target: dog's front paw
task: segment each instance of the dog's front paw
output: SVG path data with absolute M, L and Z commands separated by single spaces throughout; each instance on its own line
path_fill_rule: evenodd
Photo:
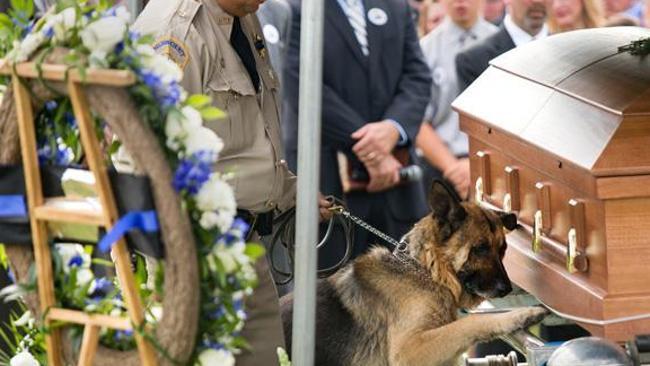
M 517 330 L 526 328 L 543 320 L 549 313 L 545 308 L 539 307 L 528 307 L 530 308 L 517 309 L 504 314 L 506 317 L 505 325 L 506 329 L 504 329 L 505 333 L 510 333 Z

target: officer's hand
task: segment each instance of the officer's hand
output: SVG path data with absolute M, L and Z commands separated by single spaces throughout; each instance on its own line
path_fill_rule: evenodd
M 392 154 L 388 154 L 374 164 L 366 165 L 370 177 L 370 181 L 367 187 L 367 192 L 377 192 L 389 189 L 389 188 L 393 187 L 399 183 L 399 172 L 401 165 Z
M 319 192 L 318 197 L 319 210 L 320 220 L 322 222 L 326 221 L 332 218 L 333 216 L 333 212 L 329 210 L 332 207 L 333 203 L 328 200 Z
M 353 138 L 359 140 L 353 147 L 352 150 L 363 163 L 367 165 L 381 159 L 386 155 L 391 153 L 398 141 L 400 136 L 398 129 L 391 122 L 385 121 L 380 121 L 366 124 L 350 136 Z
M 457 161 L 444 171 L 444 177 L 451 182 L 461 198 L 464 200 L 468 197 L 469 192 L 470 180 L 470 172 L 469 159 L 467 158 L 458 159 Z

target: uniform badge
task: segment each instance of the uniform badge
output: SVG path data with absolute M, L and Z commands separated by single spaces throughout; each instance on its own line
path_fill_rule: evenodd
M 371 8 L 368 12 L 367 14 L 368 20 L 372 23 L 377 26 L 382 26 L 386 24 L 388 20 L 388 16 L 386 12 L 382 9 L 378 8 Z
M 275 26 L 271 24 L 268 24 L 263 27 L 263 33 L 265 38 L 267 42 L 271 44 L 275 44 L 279 42 L 280 38 L 280 34 L 278 30 Z
M 186 66 L 189 61 L 190 57 L 187 47 L 184 43 L 180 41 L 173 37 L 165 37 L 160 39 L 155 43 L 153 47 L 157 53 L 167 56 L 171 60 L 175 63 L 182 69 Z

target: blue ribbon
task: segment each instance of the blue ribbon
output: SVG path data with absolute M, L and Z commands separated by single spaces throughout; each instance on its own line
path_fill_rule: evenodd
M 0 195 L 0 218 L 8 218 L 27 217 L 27 210 L 25 204 L 24 195 Z
M 158 220 L 156 215 L 156 211 L 133 211 L 129 212 L 119 219 L 112 228 L 101 240 L 98 244 L 98 247 L 101 252 L 108 252 L 116 242 L 131 230 L 136 229 L 146 233 L 157 232 L 159 228 Z

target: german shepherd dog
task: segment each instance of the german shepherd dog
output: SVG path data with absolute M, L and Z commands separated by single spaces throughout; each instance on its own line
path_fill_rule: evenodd
M 428 198 L 432 213 L 419 221 L 405 237 L 408 243 L 407 253 L 397 254 L 383 247 L 376 247 L 347 265 L 329 278 L 319 281 L 317 290 L 316 341 L 315 366 L 385 366 L 452 365 L 457 364 L 462 353 L 475 343 L 490 340 L 536 323 L 546 315 L 546 311 L 538 307 L 525 308 L 497 314 L 476 314 L 457 319 L 460 308 L 473 308 L 487 298 L 502 297 L 511 291 L 511 284 L 502 262 L 506 249 L 504 227 L 512 231 L 516 226 L 516 217 L 511 214 L 496 213 L 472 203 L 462 202 L 441 183 L 435 182 Z M 291 348 L 293 297 L 291 293 L 280 300 L 287 347 Z

